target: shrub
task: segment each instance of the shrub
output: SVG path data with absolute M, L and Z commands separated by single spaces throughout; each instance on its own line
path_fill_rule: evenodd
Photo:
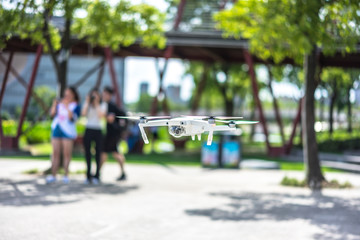
M 29 131 L 25 134 L 26 140 L 28 144 L 34 144 L 50 142 L 51 134 L 51 124 L 48 120 L 47 122 L 42 122 L 37 124 Z
M 333 188 L 340 189 L 351 188 L 354 186 L 349 182 L 347 181 L 343 183 L 340 183 L 336 180 L 334 179 L 328 182 L 324 181 L 322 185 L 323 188 Z M 298 187 L 306 187 L 307 185 L 305 180 L 299 180 L 295 178 L 290 178 L 286 176 L 282 179 L 281 184 L 281 185 L 285 186 Z
M 345 131 L 336 131 L 331 135 L 327 132 L 319 132 L 316 137 L 317 139 L 318 147 L 319 151 L 328 152 L 342 152 L 348 150 L 360 150 L 360 132 L 354 131 L 353 133 L 349 133 Z M 302 148 L 302 144 L 298 143 L 297 146 Z M 301 138 L 297 138 L 297 142 L 299 142 Z

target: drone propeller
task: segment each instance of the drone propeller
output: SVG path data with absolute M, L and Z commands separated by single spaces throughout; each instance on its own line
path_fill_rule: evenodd
M 210 120 L 232 120 L 243 119 L 243 117 L 239 117 L 227 116 L 182 116 L 185 117 L 197 119 L 206 120 L 212 119 Z
M 254 121 L 240 120 L 236 121 L 230 120 L 217 120 L 215 121 L 229 124 L 241 125 L 246 124 L 255 124 L 259 122 L 260 121 Z
M 162 119 L 168 119 L 172 117 L 170 116 L 117 116 L 117 118 L 133 120 L 135 121 L 137 120 L 142 121 L 146 121 L 144 120 L 148 121 Z

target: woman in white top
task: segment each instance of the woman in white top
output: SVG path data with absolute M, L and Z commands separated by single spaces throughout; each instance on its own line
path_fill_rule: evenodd
M 91 183 L 95 184 L 99 184 L 100 172 L 100 159 L 102 148 L 102 142 L 103 138 L 102 133 L 102 121 L 105 117 L 107 112 L 107 105 L 105 102 L 101 103 L 100 100 L 100 95 L 97 89 L 92 89 L 86 99 L 82 109 L 81 114 L 87 118 L 86 128 L 84 137 L 83 142 L 85 151 L 85 155 L 87 166 L 87 178 L 85 182 L 87 184 Z M 91 145 L 94 141 L 96 151 L 95 155 L 96 165 L 96 174 L 92 178 L 91 171 Z
M 52 174 L 46 178 L 46 182 L 49 183 L 55 182 L 60 160 L 60 154 L 62 150 L 63 155 L 65 175 L 63 178 L 63 183 L 69 183 L 68 172 L 69 164 L 71 159 L 72 153 L 72 149 L 74 140 L 77 136 L 76 127 L 76 121 L 80 115 L 79 96 L 75 88 L 69 87 L 65 90 L 63 98 L 59 101 L 54 99 L 51 109 L 51 116 L 54 118 L 52 122 L 51 129 L 52 140 L 51 140 L 53 149 L 52 158 Z

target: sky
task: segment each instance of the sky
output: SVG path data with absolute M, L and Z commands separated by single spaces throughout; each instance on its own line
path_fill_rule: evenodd
M 139 95 L 139 89 L 142 82 L 149 82 L 149 95 L 156 95 L 158 91 L 159 87 L 159 79 L 158 74 L 156 68 L 156 63 L 154 58 L 136 57 L 128 57 L 125 61 L 125 74 L 124 99 L 126 103 L 138 101 Z M 192 90 L 194 86 L 191 76 L 184 76 L 185 69 L 183 64 L 181 60 L 175 59 L 170 59 L 164 77 L 164 86 L 166 87 L 170 85 L 181 85 L 181 98 L 184 100 L 188 100 L 191 96 Z M 160 59 L 160 65 L 163 64 L 163 59 Z

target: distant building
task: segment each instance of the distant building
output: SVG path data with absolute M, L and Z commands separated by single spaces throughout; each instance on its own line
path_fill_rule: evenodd
M 82 78 L 84 74 L 99 63 L 102 57 L 71 56 L 68 66 L 68 84 L 69 86 L 75 83 Z M 2 110 L 6 110 L 13 114 L 16 107 L 23 105 L 24 97 L 26 94 L 26 89 L 10 74 L 1 108 Z M 52 89 L 56 92 L 57 86 L 57 81 L 54 68 L 53 63 L 49 55 L 43 55 L 41 58 L 35 82 L 34 88 L 41 85 L 45 85 Z M 13 61 L 13 66 L 19 73 L 25 81 L 29 81 L 36 54 L 14 54 L 14 60 L 18 57 L 18 61 Z M 94 86 L 98 77 L 98 72 L 93 73 L 78 89 L 82 103 L 88 93 Z M 117 76 L 118 85 L 120 89 L 122 99 L 124 95 L 124 85 L 122 79 L 124 60 L 119 58 L 114 58 L 114 65 Z M 101 88 L 108 85 L 112 86 L 108 65 L 106 63 L 102 80 Z M 4 67 L 0 69 L 0 81 L 3 80 L 5 70 Z
M 180 95 L 181 87 L 177 85 L 171 85 L 167 87 L 166 92 L 168 99 L 177 104 L 182 104 L 185 102 L 181 99 Z
M 142 82 L 140 85 L 140 96 L 144 94 L 147 94 L 145 95 L 149 94 L 149 83 L 147 82 Z

